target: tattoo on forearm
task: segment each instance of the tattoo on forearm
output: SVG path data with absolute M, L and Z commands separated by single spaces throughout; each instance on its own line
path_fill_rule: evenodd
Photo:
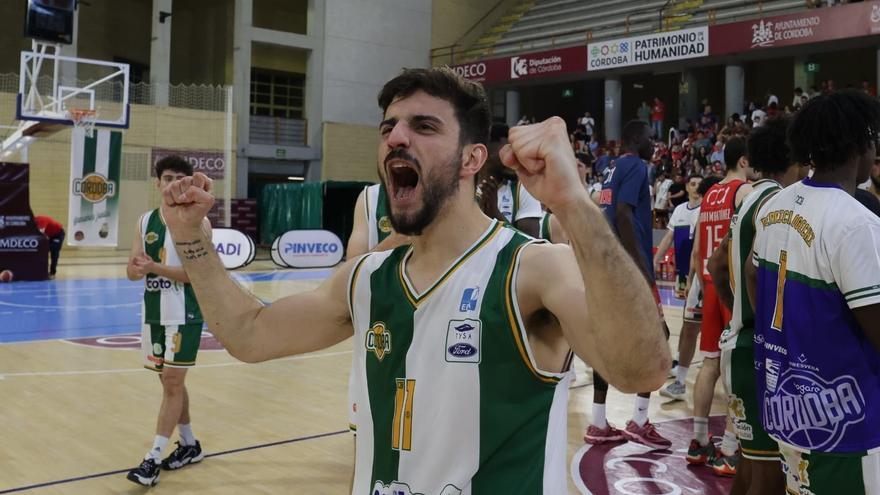
M 196 260 L 207 256 L 209 252 L 203 245 L 201 240 L 198 239 L 190 242 L 176 242 L 175 244 L 182 247 L 180 254 L 187 260 Z

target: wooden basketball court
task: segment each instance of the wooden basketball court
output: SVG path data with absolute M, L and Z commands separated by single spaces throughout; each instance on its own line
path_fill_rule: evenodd
M 124 278 L 125 254 L 121 251 L 63 252 L 57 281 L 0 284 L 0 336 L 16 334 L 15 343 L 6 338 L 0 346 L 0 419 L 3 443 L 0 452 L 0 493 L 78 494 L 143 493 L 147 490 L 126 480 L 124 472 L 138 464 L 151 443 L 162 390 L 155 374 L 142 368 L 142 359 L 136 340 L 140 328 L 127 324 L 103 325 L 107 321 L 117 321 L 109 313 L 122 311 L 127 319 L 135 322 L 139 308 L 129 305 L 142 294 Z M 352 466 L 353 442 L 347 427 L 347 384 L 352 345 L 351 339 L 325 351 L 254 365 L 240 363 L 221 350 L 202 350 L 188 380 L 194 431 L 208 456 L 202 463 L 163 474 L 151 493 L 272 494 L 347 494 Z M 276 271 L 270 263 L 257 261 L 240 281 L 267 302 L 314 286 L 327 271 L 301 271 L 291 280 L 292 270 Z M 584 444 L 581 437 L 588 422 L 592 395 L 591 376 L 580 363 L 569 406 L 569 460 Z M 663 421 L 690 417 L 690 408 L 684 402 L 669 402 L 655 393 L 651 406 L 651 420 L 663 427 Z M 634 398 L 611 391 L 608 402 L 608 420 L 621 428 L 631 416 Z M 667 320 L 673 333 L 671 345 L 676 345 L 681 307 L 667 306 Z M 76 329 L 76 334 L 58 338 L 57 328 L 49 328 L 53 322 Z M 724 412 L 719 386 L 712 414 Z M 682 452 L 671 452 L 672 461 L 684 463 Z M 571 480 L 569 493 L 586 493 Z M 32 318 L 46 312 L 46 324 Z M 608 485 L 606 493 L 626 493 Z M 661 478 L 664 468 L 647 473 Z M 690 386 L 698 369 L 691 370 Z M 667 493 L 661 490 L 634 493 Z

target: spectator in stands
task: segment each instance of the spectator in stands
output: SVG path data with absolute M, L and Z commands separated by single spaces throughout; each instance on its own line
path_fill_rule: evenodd
M 724 164 L 720 161 L 714 162 L 709 175 L 712 176 L 720 178 L 718 179 L 724 178 L 726 171 Z
M 713 163 L 717 161 L 723 161 L 723 141 L 719 138 L 715 143 L 712 149 L 712 152 L 707 161 Z
M 662 126 L 665 119 L 665 104 L 661 101 L 659 97 L 654 97 L 651 113 L 651 125 L 655 139 L 662 139 L 664 135 Z
M 769 106 L 775 103 L 778 107 L 779 103 L 779 100 L 777 96 L 770 91 L 766 91 L 766 105 Z
M 758 127 L 762 125 L 764 121 L 767 117 L 767 112 L 760 108 L 756 108 L 751 114 L 752 127 Z
M 598 137 L 596 132 L 591 137 L 591 138 L 588 144 L 588 148 L 592 156 L 596 157 L 599 150 L 599 142 Z
M 42 234 L 48 238 L 49 242 L 50 264 L 49 275 L 49 279 L 55 279 L 58 261 L 65 237 L 65 232 L 63 227 L 59 222 L 48 216 L 35 216 L 34 219 L 38 229 Z
M 708 166 L 709 162 L 709 155 L 708 150 L 711 148 L 708 146 L 702 146 L 698 149 L 698 153 L 694 156 L 694 160 L 698 162 L 701 168 Z
M 675 170 L 673 173 L 673 183 L 669 189 L 668 195 L 668 199 L 670 206 L 669 211 L 674 210 L 678 205 L 683 203 L 688 200 L 685 181 L 685 175 L 679 170 Z
M 709 148 L 712 144 L 709 134 L 701 131 L 697 133 L 696 138 L 693 144 L 694 154 L 696 155 L 701 148 Z
M 595 125 L 595 121 L 589 112 L 585 112 L 584 116 L 579 119 L 579 124 L 583 126 L 585 133 L 587 137 L 588 142 L 594 133 Z
M 651 110 L 649 106 L 646 101 L 642 101 L 636 113 L 637 119 L 646 123 L 650 124 Z
M 714 135 L 718 129 L 718 119 L 712 111 L 712 107 L 709 105 L 705 105 L 703 113 L 699 115 L 698 124 L 698 130 L 707 135 L 711 134 Z
M 779 111 L 778 106 L 776 102 L 775 102 L 768 104 L 767 111 L 766 109 L 767 114 L 766 118 L 773 118 L 777 116 Z
M 602 156 L 597 159 L 594 165 L 594 173 L 603 178 L 607 169 L 608 170 L 616 157 L 618 156 L 619 148 L 613 140 L 608 142 L 608 146 L 605 150 Z
M 666 170 L 660 169 L 658 177 L 654 185 L 654 202 L 653 206 L 654 214 L 654 229 L 665 229 L 668 221 L 669 212 L 668 207 L 669 191 L 673 183 Z
M 863 80 L 861 84 L 861 90 L 867 94 L 873 97 L 877 97 L 877 93 L 876 88 L 871 85 L 869 81 L 865 80 Z
M 519 120 L 516 125 L 519 126 L 523 125 L 527 125 L 530 123 L 529 119 L 527 115 L 523 115 Z
M 791 106 L 795 111 L 803 104 L 801 99 L 804 95 L 803 89 L 797 86 L 794 90 L 794 95 Z

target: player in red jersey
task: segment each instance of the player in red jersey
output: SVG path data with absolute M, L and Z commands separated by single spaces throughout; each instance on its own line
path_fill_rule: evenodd
M 700 346 L 704 359 L 694 389 L 694 437 L 688 450 L 687 461 L 693 464 L 710 463 L 717 474 L 729 476 L 735 474 L 737 445 L 735 436 L 732 431 L 726 433 L 720 452 L 716 453 L 715 448 L 708 435 L 708 418 L 716 384 L 720 375 L 720 357 L 719 340 L 723 329 L 731 318 L 730 310 L 721 304 L 706 266 L 707 261 L 728 233 L 734 210 L 751 190 L 746 180 L 754 179 L 754 173 L 748 164 L 745 139 L 734 137 L 727 142 L 724 149 L 724 156 L 727 169 L 726 177 L 708 190 L 703 198 L 691 259 L 691 269 L 701 278 L 703 290 L 703 313 Z

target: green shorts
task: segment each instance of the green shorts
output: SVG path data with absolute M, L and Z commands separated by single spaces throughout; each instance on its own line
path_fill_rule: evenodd
M 768 435 L 762 426 L 757 398 L 754 362 L 754 330 L 745 328 L 738 333 L 735 349 L 723 349 L 721 358 L 722 374 L 725 381 L 725 387 L 728 394 L 728 412 L 744 457 L 751 460 L 776 462 L 779 458 L 779 448 L 777 442 Z
M 144 355 L 146 368 L 156 371 L 161 371 L 164 366 L 180 368 L 194 367 L 201 339 L 202 327 L 201 323 L 182 325 L 168 325 L 146 324 L 142 325 L 142 348 Z
M 880 493 L 880 452 L 838 453 L 802 452 L 784 444 L 780 444 L 782 465 L 786 480 L 786 492 L 795 495 L 859 495 Z

